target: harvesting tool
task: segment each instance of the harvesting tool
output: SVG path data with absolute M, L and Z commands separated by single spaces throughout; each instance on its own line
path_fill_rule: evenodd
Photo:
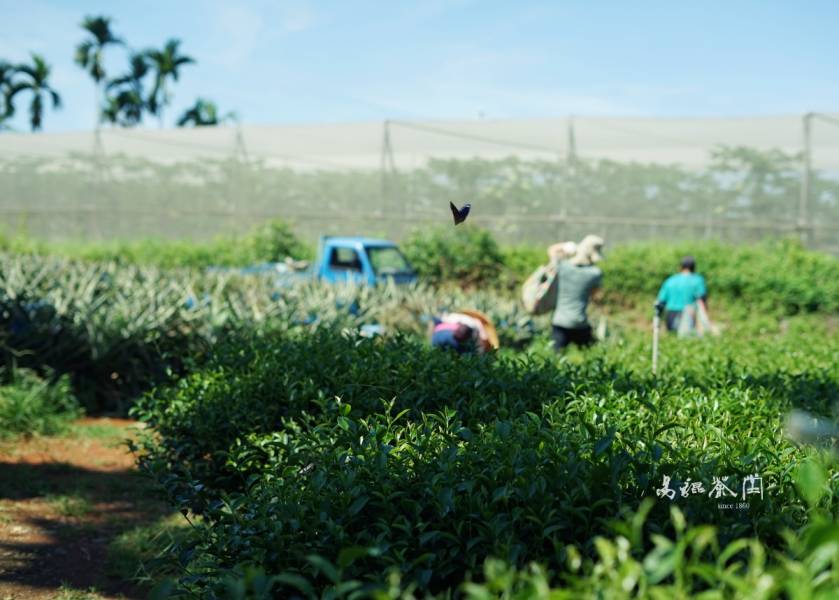
M 652 373 L 655 374 L 657 369 L 658 356 L 659 336 L 661 314 L 663 314 L 665 306 L 663 302 L 656 302 L 654 306 L 653 329 L 652 358 Z

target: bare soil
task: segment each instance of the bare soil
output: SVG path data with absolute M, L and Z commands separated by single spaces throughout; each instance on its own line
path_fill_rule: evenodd
M 147 593 L 128 578 L 110 572 L 106 561 L 109 543 L 122 533 L 138 526 L 152 523 L 169 513 L 150 482 L 138 473 L 135 462 L 124 441 L 136 435 L 140 426 L 137 422 L 118 419 L 83 419 L 75 424 L 71 433 L 61 437 L 21 439 L 0 444 L 0 600 L 60 598 L 69 589 L 84 591 L 95 587 L 97 598 L 144 598 Z

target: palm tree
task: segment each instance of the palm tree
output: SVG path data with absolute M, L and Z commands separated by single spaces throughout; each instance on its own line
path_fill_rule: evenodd
M 124 90 L 119 92 L 114 96 L 109 96 L 106 104 L 103 109 L 103 120 L 113 124 L 125 127 L 129 127 L 137 125 L 142 122 L 142 117 L 146 104 L 142 96 L 138 95 L 134 90 Z
M 179 66 L 196 62 L 191 57 L 177 54 L 180 43 L 179 39 L 169 39 L 162 50 L 147 50 L 146 55 L 155 71 L 155 83 L 147 101 L 150 112 L 158 116 L 161 129 L 163 125 L 163 109 L 171 103 L 171 96 L 167 87 L 167 82 L 170 77 L 177 82 L 179 75 Z
M 22 64 L 18 65 L 14 68 L 15 74 L 23 76 L 27 79 L 13 81 L 6 100 L 10 104 L 19 93 L 28 91 L 33 95 L 30 104 L 30 120 L 32 131 L 41 129 L 45 107 L 45 94 L 51 98 L 53 109 L 61 109 L 61 99 L 59 94 L 50 86 L 48 81 L 51 69 L 42 56 L 32 52 L 32 65 Z
M 108 45 L 119 45 L 123 43 L 121 39 L 115 36 L 110 27 L 111 19 L 103 16 L 91 17 L 87 15 L 81 24 L 82 28 L 90 34 L 90 38 L 84 40 L 77 46 L 75 54 L 75 61 L 78 65 L 87 70 L 96 84 L 98 96 L 96 101 L 97 109 L 97 129 L 103 115 L 99 105 L 101 97 L 107 103 L 104 86 L 106 75 L 103 62 L 103 52 Z
M 144 112 L 147 107 L 143 92 L 143 81 L 149 70 L 149 66 L 146 56 L 141 53 L 133 53 L 130 59 L 130 71 L 122 76 L 109 81 L 106 86 L 106 92 L 115 92 L 115 96 L 106 95 L 106 105 L 103 111 L 103 117 L 110 122 L 124 126 L 132 126 L 140 123 Z
M 15 72 L 13 65 L 5 61 L 0 61 L 0 131 L 8 127 L 3 124 L 5 120 L 12 116 L 14 112 L 14 107 L 9 97 L 13 83 L 13 76 Z
M 193 106 L 184 112 L 177 122 L 177 126 L 183 127 L 189 124 L 196 127 L 205 126 L 215 126 L 229 120 L 236 120 L 236 114 L 231 111 L 219 117 L 217 105 L 214 102 L 200 98 L 198 98 Z

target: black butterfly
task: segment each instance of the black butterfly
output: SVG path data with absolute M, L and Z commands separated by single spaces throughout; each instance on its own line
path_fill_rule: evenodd
M 471 208 L 471 204 L 465 204 L 462 209 L 458 209 L 451 201 L 450 206 L 453 216 L 454 220 L 454 224 L 457 225 L 465 221 L 469 213 Z

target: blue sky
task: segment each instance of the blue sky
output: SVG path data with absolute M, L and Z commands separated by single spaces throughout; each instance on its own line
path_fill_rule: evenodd
M 20 61 L 31 51 L 41 52 L 54 67 L 53 82 L 65 100 L 64 110 L 46 115 L 45 131 L 87 130 L 93 126 L 95 99 L 91 80 L 72 60 L 73 48 L 84 36 L 78 25 L 85 14 L 112 15 L 115 29 L 134 48 L 161 46 L 169 36 L 182 39 L 182 51 L 196 58 L 199 64 L 185 67 L 166 120 L 168 126 L 198 95 L 214 100 L 223 111 L 235 110 L 246 124 L 421 119 L 525 118 L 569 115 L 662 116 L 763 115 L 839 110 L 839 35 L 839 2 L 739 1 L 667 2 L 625 1 L 438 1 L 172 0 L 166 1 L 0 0 L 0 59 Z M 107 62 L 111 74 L 124 70 L 125 53 L 117 48 Z M 23 129 L 24 105 L 13 125 Z

